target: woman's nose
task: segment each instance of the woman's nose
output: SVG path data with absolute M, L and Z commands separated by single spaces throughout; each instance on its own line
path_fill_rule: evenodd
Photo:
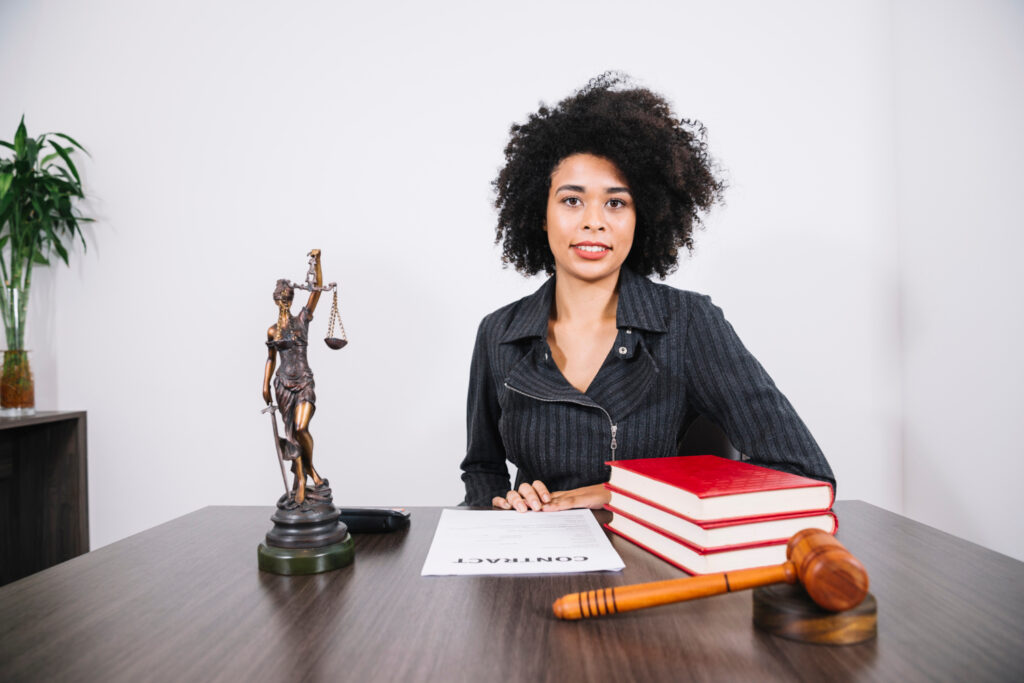
M 583 217 L 585 230 L 602 231 L 606 230 L 603 214 L 599 207 L 588 207 Z

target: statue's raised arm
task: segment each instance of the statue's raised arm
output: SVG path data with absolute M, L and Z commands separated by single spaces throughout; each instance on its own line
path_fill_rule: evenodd
M 323 287 L 323 282 L 321 266 L 321 253 L 320 249 L 313 249 L 308 253 L 310 266 L 307 276 L 307 284 L 310 285 L 310 294 L 306 307 L 311 315 L 314 312 L 319 300 Z

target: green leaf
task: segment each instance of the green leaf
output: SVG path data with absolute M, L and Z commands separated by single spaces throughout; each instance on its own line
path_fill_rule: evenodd
M 0 140 L 0 146 L 3 146 L 8 148 L 12 150 L 12 151 L 16 151 L 16 148 L 12 143 L 5 141 Z
M 0 249 L 1 249 L 6 245 L 10 238 L 10 235 L 5 235 L 2 237 L 0 237 Z
M 75 186 L 73 179 L 63 168 L 58 167 L 64 178 L 52 175 L 39 178 L 41 184 L 48 194 L 52 196 L 58 196 L 62 194 L 74 194 Z
M 22 156 L 25 151 L 25 146 L 27 135 L 26 128 L 24 122 L 24 115 L 23 115 L 15 135 L 14 147 L 17 155 Z
M 64 221 L 69 219 L 73 220 L 73 215 L 70 202 L 64 194 L 60 192 L 58 187 L 50 186 L 50 198 L 52 206 L 56 210 L 58 219 Z
M 48 222 L 44 227 L 49 243 L 52 245 L 66 265 L 69 265 L 68 252 L 61 242 L 60 238 L 55 232 Z M 68 221 L 68 230 L 73 236 L 77 227 L 74 216 L 70 216 L 62 220 Z
M 32 138 L 27 138 L 25 144 L 25 153 L 24 157 L 30 168 L 34 168 L 36 165 L 41 145 L 40 141 Z
M 37 215 L 35 220 L 45 225 L 49 223 L 49 213 L 45 210 L 36 197 L 31 197 L 31 204 L 35 210 Z M 37 238 L 36 237 L 32 237 L 34 242 Z
M 80 177 L 74 164 L 71 160 L 69 154 L 58 144 L 50 139 L 49 143 L 61 157 L 65 162 L 79 184 L 81 183 Z
M 0 199 L 2 199 L 9 189 L 13 180 L 13 173 L 5 172 L 0 174 Z
M 49 266 L 50 262 L 41 254 L 37 252 L 33 256 L 32 262 L 36 264 L 45 266 Z
M 61 259 L 64 261 L 65 265 L 69 265 L 68 254 L 67 250 L 63 246 L 59 241 L 53 241 L 53 245 Z
M 66 169 L 61 166 L 53 166 L 57 171 L 66 181 L 66 182 L 55 176 L 49 176 L 54 181 L 64 183 L 65 187 L 64 190 L 73 194 L 77 194 L 74 179 L 68 172 Z
M 71 143 L 80 150 L 87 155 L 91 156 L 87 150 L 79 143 L 74 139 L 67 135 L 62 133 L 50 133 L 50 135 L 55 135 L 64 139 Z

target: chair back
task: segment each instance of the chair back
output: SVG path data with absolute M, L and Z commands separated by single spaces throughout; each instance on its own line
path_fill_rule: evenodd
M 699 416 L 690 426 L 679 443 L 678 450 L 678 455 L 701 455 L 710 454 L 734 460 L 741 460 L 745 459 L 742 455 L 733 445 L 723 430 L 714 422 L 703 416 Z

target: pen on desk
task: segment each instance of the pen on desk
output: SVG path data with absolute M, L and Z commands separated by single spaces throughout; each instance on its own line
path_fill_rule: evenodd
M 779 583 L 802 583 L 813 601 L 825 609 L 836 612 L 850 609 L 858 605 L 867 594 L 869 580 L 864 566 L 831 535 L 819 529 L 805 529 L 792 536 L 787 547 L 787 562 L 780 565 L 595 590 L 565 595 L 554 602 L 552 608 L 556 618 L 574 620 L 635 610 Z

